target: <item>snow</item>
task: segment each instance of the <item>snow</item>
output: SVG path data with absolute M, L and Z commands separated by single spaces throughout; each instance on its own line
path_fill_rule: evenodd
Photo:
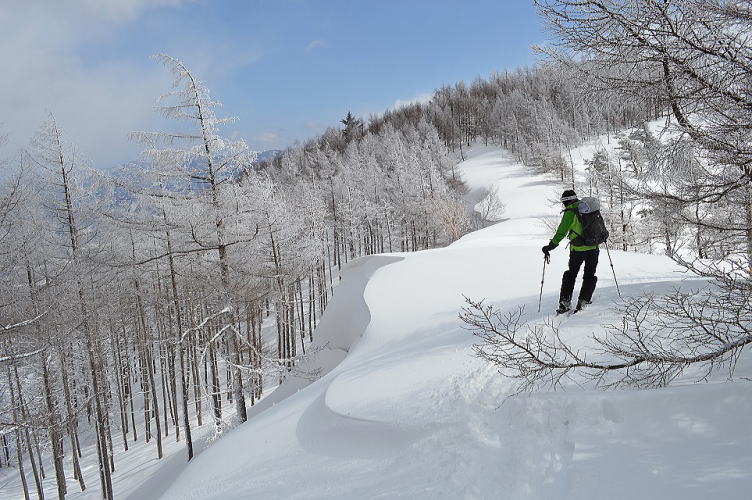
M 132 432 L 128 436 L 128 451 L 123 451 L 121 430 L 114 426 L 112 430 L 113 435 L 115 470 L 112 476 L 114 497 L 118 499 L 140 500 L 158 498 L 182 472 L 187 463 L 187 452 L 182 428 L 179 442 L 175 440 L 174 425 L 170 422 L 168 435 L 162 437 L 163 458 L 158 460 L 156 439 L 152 438 L 149 443 L 144 442 L 143 399 L 140 395 L 134 399 L 135 418 L 139 440 L 134 442 Z M 101 499 L 95 436 L 92 423 L 87 423 L 82 414 L 79 437 L 82 447 L 81 466 L 87 489 L 81 493 L 78 481 L 73 478 L 72 458 L 69 452 L 64 460 L 68 491 L 66 498 L 73 500 Z M 16 500 L 24 495 L 15 462 L 9 467 L 0 468 L 0 500 Z M 195 415 L 192 415 L 191 423 L 194 454 L 198 454 L 211 445 L 215 438 L 214 432 L 215 428 L 211 418 L 204 418 L 203 425 L 199 426 Z M 42 450 L 46 476 L 42 482 L 46 499 L 58 496 L 53 464 L 49 450 Z M 277 329 L 271 316 L 264 321 L 262 328 L 264 338 L 272 338 Z M 25 461 L 25 471 L 31 497 L 37 497 L 28 457 Z M 234 405 L 225 403 L 223 410 L 226 421 L 231 422 L 234 416 Z M 267 381 L 264 396 L 276 393 L 274 386 Z M 224 309 L 215 313 L 212 318 L 225 313 L 230 309 Z M 67 435 L 63 446 L 68 450 Z M 205 405 L 204 410 L 206 417 L 208 409 Z M 14 439 L 11 433 L 8 438 Z
M 193 429 L 197 456 L 186 467 L 184 441 L 164 438 L 165 458 L 157 461 L 154 441 L 133 443 L 129 452 L 116 454 L 115 498 L 141 499 L 330 498 L 602 499 L 662 498 L 669 499 L 745 498 L 752 485 L 752 433 L 748 430 L 752 409 L 752 367 L 748 356 L 741 359 L 733 381 L 721 373 L 698 385 L 690 373 L 665 389 L 605 391 L 571 382 L 564 391 L 511 395 L 517 387 L 486 362 L 473 356 L 474 338 L 457 318 L 465 296 L 511 310 L 524 305 L 527 322 L 542 322 L 555 307 L 568 252 L 563 245 L 554 251 L 546 272 L 541 311 L 537 312 L 542 266 L 540 247 L 548 241 L 558 220 L 561 185 L 520 165 L 511 154 L 498 148 L 475 145 L 458 168 L 470 189 L 465 199 L 475 205 L 495 189 L 504 205 L 500 223 L 467 235 L 447 248 L 404 254 L 375 255 L 350 262 L 316 331 L 312 353 L 285 382 L 249 410 L 249 421 L 210 443 L 211 423 Z M 704 285 L 686 275 L 666 257 L 610 251 L 623 296 Z M 587 347 L 592 334 L 618 319 L 611 306 L 619 299 L 606 254 L 602 251 L 595 301 L 582 315 L 555 319 L 567 341 Z M 81 494 L 72 479 L 68 499 L 100 498 L 95 450 L 88 448 L 83 463 L 89 487 Z M 598 147 L 613 153 L 617 142 L 603 137 L 571 152 L 579 173 Z M 5 469 L 0 480 L 0 500 L 19 498 L 18 473 Z M 46 494 L 55 497 L 53 466 L 47 463 Z
M 665 389 L 604 391 L 589 386 L 567 385 L 566 391 L 525 394 L 510 397 L 516 386 L 484 361 L 472 356 L 475 339 L 457 319 L 464 295 L 510 309 L 524 304 L 527 321 L 542 321 L 555 307 L 568 252 L 562 247 L 553 252 L 544 287 L 541 313 L 536 313 L 542 268 L 541 246 L 550 238 L 552 225 L 558 220 L 560 185 L 532 173 L 499 148 L 475 146 L 459 168 L 472 193 L 496 187 L 506 207 L 503 222 L 468 235 L 448 247 L 409 254 L 375 255 L 350 262 L 317 330 L 317 348 L 302 370 L 324 375 L 313 383 L 304 375 L 291 378 L 252 410 L 250 421 L 229 432 L 193 460 L 164 494 L 164 499 L 299 498 L 508 498 L 512 499 L 667 498 L 743 498 L 752 485 L 752 433 L 748 430 L 752 409 L 749 360 L 743 357 L 733 381 L 721 374 L 699 385 L 688 375 Z M 675 286 L 699 286 L 666 257 L 610 251 L 623 295 L 665 291 Z M 610 306 L 619 298 L 606 256 L 602 251 L 595 303 L 583 314 L 556 320 L 567 339 L 586 345 L 591 334 L 617 318 Z M 577 163 L 588 157 L 588 146 L 572 152 Z
M 129 451 L 122 453 L 122 440 L 119 430 L 113 429 L 113 438 L 116 449 L 115 460 L 116 469 L 112 476 L 113 486 L 116 499 L 140 500 L 158 498 L 185 468 L 186 460 L 185 443 L 181 433 L 181 440 L 176 442 L 172 427 L 169 436 L 163 438 L 162 444 L 164 456 L 161 460 L 157 458 L 155 439 L 146 444 L 143 439 L 143 425 L 138 429 L 141 440 L 137 442 L 129 441 Z M 67 460 L 65 466 L 68 491 L 66 498 L 78 500 L 97 500 L 102 498 L 99 481 L 96 450 L 92 442 L 94 438 L 93 433 L 87 430 L 81 434 L 83 456 L 81 466 L 86 483 L 86 490 L 81 493 L 78 482 L 72 477 L 72 467 Z M 11 468 L 1 469 L 0 484 L 0 500 L 17 500 L 23 497 L 22 489 L 15 463 Z M 207 424 L 197 428 L 194 421 L 193 436 L 195 453 L 199 453 L 210 444 L 212 424 Z M 57 492 L 53 464 L 47 452 L 44 465 L 47 475 L 43 482 L 45 498 L 57 498 Z M 25 465 L 31 498 L 38 498 L 28 461 Z M 68 440 L 64 443 L 68 451 Z M 85 421 L 81 428 L 86 429 Z

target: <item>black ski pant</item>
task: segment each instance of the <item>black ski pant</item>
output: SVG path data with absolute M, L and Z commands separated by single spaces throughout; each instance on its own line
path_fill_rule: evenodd
M 568 269 L 563 275 L 560 294 L 560 302 L 571 303 L 572 296 L 577 275 L 584 261 L 584 269 L 583 280 L 578 301 L 582 300 L 590 302 L 597 283 L 597 277 L 595 274 L 598 262 L 599 252 L 598 248 L 585 251 L 577 251 L 571 250 L 569 258 Z

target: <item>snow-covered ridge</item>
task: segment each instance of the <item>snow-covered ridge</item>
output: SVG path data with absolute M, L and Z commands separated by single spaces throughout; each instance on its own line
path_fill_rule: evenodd
M 590 387 L 507 398 L 515 384 L 499 375 L 494 367 L 471 355 L 474 339 L 457 317 L 464 296 L 483 298 L 501 308 L 526 307 L 528 321 L 538 321 L 554 309 L 567 251 L 555 250 L 544 287 L 542 313 L 536 313 L 542 263 L 540 249 L 550 235 L 546 220 L 558 220 L 558 185 L 516 163 L 506 152 L 493 148 L 475 148 L 459 167 L 471 190 L 496 186 L 506 207 L 505 221 L 467 236 L 446 248 L 393 256 L 373 256 L 351 262 L 317 330 L 319 349 L 305 369 L 320 368 L 325 375 L 311 385 L 303 378 L 290 380 L 266 399 L 250 419 L 196 457 L 163 497 L 168 499 L 295 498 L 491 498 L 528 499 L 569 498 L 742 498 L 752 485 L 752 438 L 747 427 L 752 411 L 752 392 L 748 382 L 681 384 L 662 390 L 605 392 Z M 663 256 L 630 254 L 611 250 L 623 295 L 633 295 L 687 285 L 675 264 Z M 560 320 L 567 337 L 584 342 L 602 323 L 617 319 L 610 307 L 617 297 L 610 269 L 603 258 L 594 305 L 583 314 Z
M 371 276 L 381 267 L 402 259 L 397 256 L 373 255 L 357 259 L 346 264 L 343 268 L 343 277 L 317 328 L 315 340 L 311 348 L 314 352 L 299 365 L 293 375 L 287 377 L 283 384 L 249 410 L 249 416 L 254 415 L 276 404 L 311 383 L 311 379 L 321 377 L 337 366 L 347 355 L 355 343 L 359 340 L 366 329 L 371 318 L 370 310 L 364 298 L 365 288 Z

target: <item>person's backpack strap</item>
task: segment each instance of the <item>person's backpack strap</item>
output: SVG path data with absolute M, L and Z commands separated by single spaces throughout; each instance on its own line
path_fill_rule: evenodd
M 575 216 L 579 221 L 582 227 L 582 220 L 581 215 L 578 209 L 574 208 L 570 205 L 562 210 L 562 213 L 569 211 L 573 212 Z M 574 241 L 578 238 L 582 239 L 582 235 L 570 228 L 567 234 L 573 233 L 577 236 L 568 242 L 571 244 L 580 245 Z

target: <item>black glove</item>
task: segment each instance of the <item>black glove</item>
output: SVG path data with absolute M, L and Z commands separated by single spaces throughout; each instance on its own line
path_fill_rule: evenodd
M 544 253 L 544 262 L 549 264 L 550 260 L 550 254 L 549 252 L 557 247 L 557 245 L 552 242 L 548 242 L 550 243 L 542 248 L 542 252 Z
M 549 244 L 543 247 L 542 248 L 542 252 L 546 255 L 548 255 L 550 251 L 554 250 L 558 245 L 553 243 L 554 242 L 549 242 Z

